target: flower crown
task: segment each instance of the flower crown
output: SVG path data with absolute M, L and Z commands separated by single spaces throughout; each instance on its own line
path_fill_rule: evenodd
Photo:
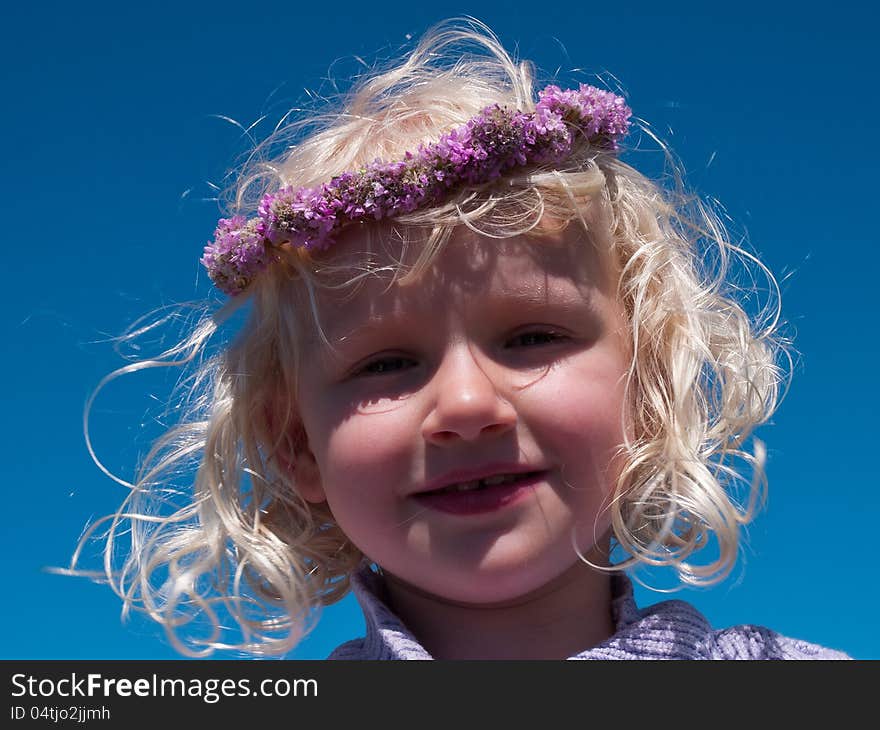
M 219 220 L 213 241 L 206 245 L 201 261 L 215 285 L 228 295 L 236 295 L 246 289 L 258 274 L 276 260 L 282 247 L 324 249 L 332 243 L 334 233 L 348 223 L 394 217 L 443 200 L 448 191 L 465 186 L 477 186 L 497 179 L 510 169 L 527 165 L 555 163 L 569 155 L 577 138 L 585 139 L 589 144 L 614 151 L 618 149 L 618 140 L 627 134 L 631 111 L 620 96 L 582 83 L 577 90 L 564 90 L 552 85 L 541 91 L 534 112 L 523 112 L 496 105 L 488 106 L 472 119 L 446 133 L 435 143 L 421 145 L 415 153 L 407 152 L 402 161 L 384 162 L 378 160 L 355 172 L 346 172 L 317 187 L 283 188 L 262 198 L 256 218 L 235 217 Z

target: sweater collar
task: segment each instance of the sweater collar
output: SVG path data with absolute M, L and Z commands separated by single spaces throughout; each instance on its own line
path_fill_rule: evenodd
M 666 601 L 640 611 L 635 602 L 632 583 L 624 573 L 614 573 L 612 577 L 612 618 L 616 632 L 604 642 L 576 654 L 573 659 L 701 658 L 711 627 L 703 616 L 688 604 L 681 601 Z M 365 616 L 366 635 L 359 643 L 356 659 L 419 659 L 428 660 L 432 657 L 387 605 L 382 577 L 365 565 L 352 578 L 352 588 Z

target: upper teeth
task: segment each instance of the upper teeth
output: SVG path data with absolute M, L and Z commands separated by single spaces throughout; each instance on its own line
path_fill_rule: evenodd
M 443 491 L 463 492 L 473 490 L 483 486 L 492 486 L 512 481 L 516 479 L 519 475 L 510 474 L 508 475 L 497 475 L 488 477 L 478 480 L 472 480 L 451 485 Z

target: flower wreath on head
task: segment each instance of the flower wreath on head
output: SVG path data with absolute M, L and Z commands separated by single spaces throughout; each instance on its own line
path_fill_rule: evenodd
M 488 183 L 517 167 L 558 162 L 568 157 L 577 138 L 588 140 L 591 145 L 615 151 L 628 130 L 631 111 L 620 96 L 582 83 L 578 89 L 564 90 L 552 85 L 541 90 L 534 112 L 523 112 L 494 104 L 442 136 L 437 142 L 421 145 L 416 152 L 407 152 L 401 161 L 389 162 L 376 161 L 355 172 L 346 172 L 317 187 L 284 188 L 264 196 L 253 219 L 237 216 L 219 221 L 213 241 L 206 246 L 201 261 L 215 285 L 225 293 L 233 296 L 243 292 L 260 273 L 276 260 L 282 247 L 324 249 L 332 243 L 334 233 L 349 223 L 394 217 L 443 200 L 451 189 Z

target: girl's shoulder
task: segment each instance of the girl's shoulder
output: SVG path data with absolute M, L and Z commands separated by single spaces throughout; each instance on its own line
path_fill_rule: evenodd
M 847 653 L 802 640 L 788 637 L 763 626 L 753 625 L 740 625 L 713 632 L 713 658 L 737 660 L 848 660 L 853 659 Z
M 707 618 L 694 606 L 688 602 L 680 600 L 667 600 L 635 611 L 638 618 L 633 622 L 633 628 L 642 635 L 652 625 L 663 630 L 669 644 L 678 650 L 673 658 L 685 658 L 719 660 L 847 660 L 853 658 L 845 653 L 806 641 L 786 636 L 764 626 L 748 624 L 743 624 L 721 629 L 714 629 Z
M 679 599 L 666 600 L 641 607 L 635 601 L 632 581 L 624 572 L 613 576 L 612 586 L 614 595 L 612 606 L 617 632 L 602 649 L 612 649 L 623 658 L 725 660 L 829 660 L 852 659 L 847 654 L 799 639 L 790 638 L 764 626 L 743 624 L 721 629 L 715 629 L 709 619 L 692 603 Z M 598 653 L 594 651 L 583 654 L 585 658 Z

